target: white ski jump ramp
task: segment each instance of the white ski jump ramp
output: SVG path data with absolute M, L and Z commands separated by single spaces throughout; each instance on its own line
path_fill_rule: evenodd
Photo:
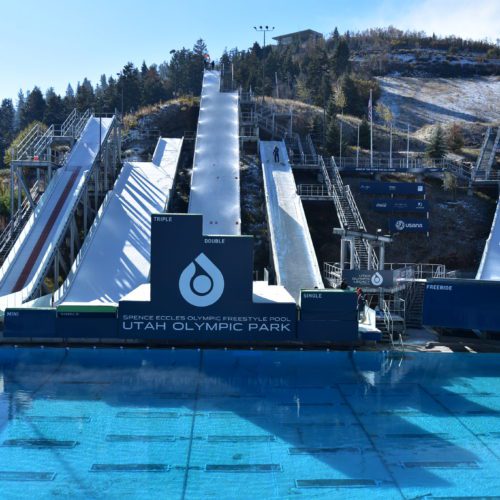
M 183 139 L 170 139 L 160 138 L 156 147 L 152 162 L 131 162 L 124 165 L 112 191 L 107 196 L 66 281 L 54 296 L 54 304 L 64 303 L 115 304 L 124 296 L 148 281 L 150 269 L 151 214 L 164 211 L 170 197 L 178 165 Z
M 220 83 L 220 74 L 216 71 L 205 71 L 204 75 L 192 175 L 189 208 L 189 213 L 203 214 L 203 235 L 241 235 L 239 162 L 239 135 L 238 96 L 236 92 L 223 93 L 219 91 Z
M 272 247 L 273 259 L 278 285 L 283 285 L 298 303 L 301 289 L 324 288 L 321 275 L 300 196 L 296 193 L 296 186 L 292 170 L 289 163 L 285 143 L 272 141 L 260 141 L 260 155 L 262 163 L 268 220 Z M 279 147 L 280 163 L 274 162 L 273 151 L 275 146 Z
M 475 279 L 500 281 L 500 198 L 499 198 L 490 234 L 486 242 L 481 262 Z
M 104 144 L 112 127 L 114 118 L 102 118 L 90 117 L 79 139 L 71 151 L 65 166 L 56 172 L 46 191 L 16 241 L 0 269 L 0 309 L 19 306 L 33 293 L 43 276 L 45 270 L 52 260 L 53 253 L 57 247 L 56 242 L 63 236 L 71 214 L 80 196 L 86 180 L 100 148 L 99 137 Z

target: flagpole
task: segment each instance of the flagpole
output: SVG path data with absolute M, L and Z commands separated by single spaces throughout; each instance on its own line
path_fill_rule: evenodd
M 340 169 L 342 166 L 342 129 L 343 126 L 342 117 L 340 120 L 340 125 L 339 150 L 339 160 L 340 158 L 339 164 Z M 342 116 L 343 118 L 343 109 L 342 111 Z
M 356 160 L 356 169 L 358 169 L 359 165 L 359 152 L 360 146 L 359 142 L 360 136 L 360 126 L 358 122 L 357 131 L 357 141 Z
M 370 107 L 369 111 L 370 115 L 370 165 L 373 169 L 373 108 L 372 93 L 372 89 L 370 89 Z
M 393 130 L 392 121 L 390 124 L 390 142 L 389 163 L 389 167 L 392 168 L 392 148 L 393 142 L 392 144 L 393 138 Z
M 409 159 L 410 141 L 410 126 L 408 123 L 407 128 L 407 153 L 406 166 L 408 170 L 409 168 Z

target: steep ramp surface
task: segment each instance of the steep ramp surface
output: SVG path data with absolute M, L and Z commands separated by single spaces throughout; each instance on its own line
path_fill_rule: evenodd
M 478 272 L 475 279 L 488 280 L 492 280 L 496 281 L 500 280 L 500 197 L 497 203 L 497 207 L 490 234 L 487 240 Z
M 237 92 L 227 93 L 220 93 L 220 74 L 216 71 L 205 71 L 204 76 L 195 149 L 189 206 L 189 213 L 203 214 L 203 233 L 207 235 L 241 235 L 240 191 L 239 176 L 239 142 L 238 97 Z
M 54 303 L 85 303 L 96 304 L 117 303 L 124 296 L 142 284 L 147 283 L 150 270 L 151 214 L 163 212 L 168 201 L 175 177 L 183 139 L 168 139 L 160 138 L 151 162 L 134 162 L 125 164 L 116 182 L 113 191 L 109 193 L 64 285 L 59 289 L 54 298 Z
M 72 151 L 64 167 L 58 170 L 0 269 L 0 308 L 20 305 L 34 290 L 46 267 L 50 262 L 56 247 L 56 242 L 63 236 L 73 210 L 81 194 L 86 178 L 90 171 L 100 148 L 99 138 L 103 143 L 106 139 L 114 118 L 100 118 L 91 117 Z
M 262 163 L 268 219 L 271 238 L 274 266 L 277 277 L 278 285 L 283 285 L 296 301 L 300 300 L 300 289 L 324 288 L 319 267 L 310 234 L 301 199 L 297 193 L 293 173 L 288 158 L 284 142 L 266 141 L 260 141 L 260 154 Z M 280 157 L 280 162 L 274 162 L 273 151 L 275 146 L 279 147 Z

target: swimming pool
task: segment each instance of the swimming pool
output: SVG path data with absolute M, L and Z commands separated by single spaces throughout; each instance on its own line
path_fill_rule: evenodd
M 402 360 L 380 353 L 183 350 L 0 348 L 0 498 L 164 498 L 168 499 L 375 498 L 439 498 L 494 497 L 500 490 L 500 355 L 490 354 L 413 354 Z

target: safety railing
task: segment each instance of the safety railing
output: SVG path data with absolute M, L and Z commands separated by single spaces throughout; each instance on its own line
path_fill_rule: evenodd
M 329 192 L 325 184 L 298 184 L 297 187 L 297 193 L 303 198 L 318 198 L 331 199 L 332 197 Z
M 486 131 L 484 140 L 479 153 L 475 166 L 473 173 L 474 178 L 475 178 L 479 171 L 481 167 L 484 155 L 487 148 L 487 146 L 489 142 L 491 133 L 491 127 L 488 127 Z
M 406 276 L 403 277 L 409 279 L 421 279 L 442 278 L 446 278 L 446 266 L 442 264 L 418 263 L 385 263 L 384 270 L 402 270 L 406 272 Z
M 323 267 L 323 275 L 326 280 L 334 287 L 336 287 L 340 285 L 342 281 L 342 269 L 338 265 L 328 262 L 324 262 Z
M 24 198 L 22 202 L 21 206 L 12 217 L 0 235 L 0 258 L 5 258 L 12 246 L 12 241 L 23 228 L 32 211 L 32 207 L 27 198 Z M 45 189 L 45 184 L 37 180 L 30 190 L 31 197 L 36 204 L 42 195 L 42 184 Z

